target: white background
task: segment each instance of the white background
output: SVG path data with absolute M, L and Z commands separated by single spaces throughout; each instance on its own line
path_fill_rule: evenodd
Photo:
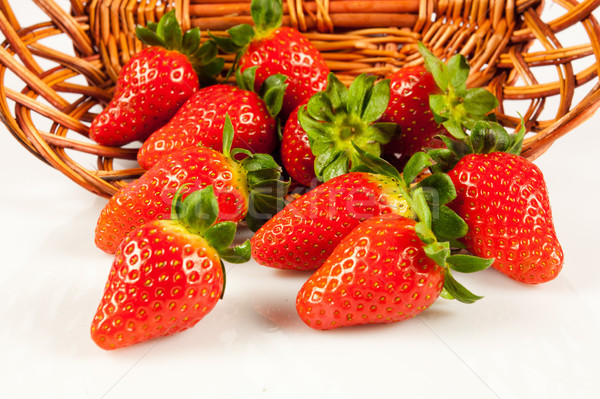
M 183 394 L 208 398 L 352 397 L 501 398 L 591 398 L 597 391 L 600 350 L 600 267 L 598 259 L 598 206 L 600 179 L 596 170 L 598 161 L 600 114 L 556 142 L 536 163 L 546 174 L 557 232 L 565 252 L 565 267 L 557 279 L 542 286 L 529 286 L 517 283 L 492 270 L 459 278 L 463 283 L 486 298 L 471 306 L 441 299 L 419 317 L 402 323 L 319 332 L 307 328 L 296 315 L 294 304 L 296 293 L 309 274 L 271 270 L 253 263 L 227 266 L 228 284 L 225 297 L 198 326 L 177 335 L 109 353 L 97 348 L 88 333 L 113 258 L 94 247 L 94 227 L 105 200 L 91 194 L 32 156 L 0 125 L 0 167 L 2 182 L 0 193 L 0 397 L 88 398 L 177 397 Z M 30 1 L 10 1 L 20 12 L 37 7 Z

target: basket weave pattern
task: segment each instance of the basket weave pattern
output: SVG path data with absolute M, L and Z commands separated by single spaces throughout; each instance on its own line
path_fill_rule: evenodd
M 505 106 L 516 100 L 528 130 L 523 155 L 531 159 L 538 157 L 558 138 L 570 131 L 594 113 L 600 104 L 599 64 L 600 50 L 600 27 L 592 13 L 600 4 L 600 0 L 574 1 L 502 0 L 284 0 L 284 24 L 302 30 L 322 53 L 332 71 L 347 83 L 361 72 L 384 76 L 403 66 L 422 62 L 416 46 L 419 40 L 444 60 L 457 53 L 465 54 L 472 66 L 468 85 L 488 87 L 499 99 L 498 120 L 510 129 L 519 126 L 520 118 Z M 0 49 L 0 112 L 7 129 L 33 154 L 91 192 L 108 197 L 143 171 L 134 164 L 137 148 L 113 148 L 100 146 L 87 139 L 88 127 L 100 107 L 110 100 L 115 80 L 121 66 L 143 46 L 134 36 L 135 26 L 157 20 L 174 7 L 183 28 L 200 27 L 205 39 L 207 30 L 216 35 L 225 35 L 225 30 L 240 23 L 250 23 L 250 0 L 71 0 L 69 10 L 51 0 L 31 0 L 48 15 L 48 22 L 22 28 L 7 0 L 0 0 L 0 27 L 6 39 Z M 555 79 L 550 82 L 538 81 L 539 69 L 553 67 Z M 578 44 L 564 46 L 560 37 L 570 32 L 577 32 Z M 545 7 L 561 10 L 561 15 L 546 21 L 540 18 Z M 17 75 L 20 87 L 6 87 L 7 73 Z M 70 48 L 52 46 L 53 39 L 71 41 Z M 225 55 L 228 67 L 233 59 Z

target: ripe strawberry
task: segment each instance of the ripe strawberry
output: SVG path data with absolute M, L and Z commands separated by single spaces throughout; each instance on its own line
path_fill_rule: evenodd
M 235 224 L 231 222 L 216 224 L 218 205 L 211 186 L 190 195 L 182 202 L 180 192 L 175 196 L 173 204 L 173 220 L 152 221 L 136 229 L 118 248 L 105 288 L 104 293 L 91 326 L 91 337 L 100 348 L 107 350 L 121 348 L 157 337 L 170 335 L 192 327 L 211 311 L 222 296 L 225 282 L 225 271 L 221 258 L 227 261 L 240 263 L 249 260 L 249 242 L 235 248 L 229 248 L 235 235 Z
M 303 195 L 288 205 L 260 228 L 251 239 L 253 258 L 261 265 L 283 269 L 314 270 L 320 266 L 343 237 L 361 222 L 371 217 L 387 213 L 410 215 L 411 211 L 397 189 L 395 181 L 387 177 L 373 174 L 356 172 L 346 174 L 330 180 Z
M 218 84 L 201 89 L 190 98 L 167 124 L 152 134 L 144 143 L 137 154 L 138 162 L 143 168 L 148 169 L 165 156 L 179 149 L 199 144 L 218 150 L 222 148 L 222 133 L 226 115 L 231 118 L 235 131 L 233 144 L 234 148 L 243 148 L 255 153 L 272 153 L 277 142 L 275 117 L 279 111 L 285 86 L 280 76 L 276 76 L 266 83 L 263 95 L 267 99 L 267 103 L 253 91 L 253 83 L 238 83 L 243 87 L 252 87 L 248 90 L 227 84 Z M 253 80 L 252 74 L 246 74 L 246 78 Z
M 282 199 L 287 189 L 286 183 L 280 181 L 280 168 L 269 155 L 259 154 L 249 155 L 239 162 L 234 160 L 234 155 L 242 151 L 230 150 L 233 137 L 233 128 L 230 121 L 227 117 L 223 133 L 223 153 L 201 146 L 188 147 L 175 152 L 162 159 L 138 179 L 124 187 L 113 196 L 103 209 L 97 223 L 95 237 L 95 242 L 98 247 L 108 253 L 114 253 L 122 240 L 138 227 L 152 220 L 165 219 L 169 217 L 173 195 L 183 187 L 182 195 L 212 185 L 219 202 L 219 221 L 228 221 L 237 222 L 245 218 L 250 228 L 256 230 L 263 221 L 283 207 Z
M 300 32 L 293 28 L 281 26 L 283 13 L 282 0 L 252 0 L 251 5 L 251 11 L 254 27 L 245 24 L 234 27 L 228 31 L 230 38 L 224 38 L 212 37 L 224 51 L 237 53 L 239 61 L 239 67 L 243 71 L 248 68 L 257 67 L 256 76 L 256 85 L 257 89 L 269 76 L 280 73 L 287 76 L 288 87 L 286 91 L 281 112 L 282 118 L 286 119 L 295 108 L 314 94 L 325 88 L 327 77 L 330 71 L 324 60 L 322 55 L 308 39 Z
M 493 267 L 515 280 L 532 284 L 541 283 L 554 279 L 562 269 L 563 253 L 554 228 L 547 190 L 542 172 L 537 166 L 519 155 L 524 129 L 518 135 L 508 135 L 500 125 L 488 122 L 478 122 L 467 141 L 456 143 L 446 140 L 457 153 L 441 149 L 431 154 L 437 158 L 440 166 L 448 169 L 457 191 L 457 198 L 448 205 L 463 217 L 470 230 L 462 240 L 469 251 L 476 255 L 496 258 Z
M 488 91 L 482 88 L 467 89 L 466 83 L 471 69 L 463 55 L 455 55 L 445 65 L 419 42 L 419 49 L 425 61 L 425 66 L 411 66 L 402 68 L 391 76 L 391 93 L 388 108 L 381 118 L 381 122 L 394 122 L 400 126 L 400 134 L 392 139 L 383 149 L 384 157 L 400 170 L 413 154 L 426 148 L 443 148 L 443 143 L 437 136 L 449 134 L 458 138 L 464 138 L 463 126 L 470 129 L 477 120 L 494 118 L 488 114 L 498 105 L 497 99 Z
M 399 176 L 393 167 L 374 157 L 364 153 L 368 166 L 374 170 L 395 176 L 398 188 L 406 202 L 414 212 L 417 221 L 395 214 L 375 216 L 359 224 L 341 240 L 324 263 L 305 283 L 297 296 L 296 307 L 301 319 L 309 326 L 316 329 L 329 329 L 366 323 L 390 323 L 413 317 L 432 305 L 439 295 L 471 304 L 482 297 L 473 294 L 455 280 L 450 269 L 462 272 L 475 272 L 489 267 L 493 260 L 464 255 L 452 255 L 448 239 L 455 239 L 465 234 L 464 222 L 455 214 L 440 205 L 451 200 L 456 195 L 446 174 L 434 174 L 412 188 L 409 183 L 424 168 L 432 165 L 431 159 L 422 153 L 418 153 L 409 162 L 403 172 L 403 176 Z M 439 215 L 436 220 L 443 225 L 435 227 L 433 213 L 434 208 Z M 430 196 L 434 188 L 441 194 L 436 200 Z
M 296 305 L 299 316 L 309 326 L 316 329 L 329 329 L 360 324 L 396 322 L 410 318 L 422 312 L 434 303 L 442 291 L 444 284 L 444 270 L 425 254 L 424 245 L 415 232 L 416 221 L 397 215 L 384 215 L 372 218 L 360 224 L 340 242 L 326 261 L 310 278 L 302 287 L 297 297 Z
M 150 24 L 147 29 L 139 27 L 136 31 L 139 38 L 150 46 L 135 55 L 124 65 L 119 74 L 112 99 L 99 115 L 94 118 L 89 131 L 90 138 L 102 145 L 119 146 L 138 140 L 143 141 L 155 130 L 159 128 L 169 120 L 189 97 L 199 89 L 201 79 L 207 79 L 219 72 L 223 64 L 223 59 L 201 55 L 207 53 L 209 48 L 214 48 L 214 43 L 209 42 L 200 47 L 200 33 L 198 29 L 189 30 L 184 36 L 173 11 L 164 15 L 158 24 Z
M 318 184 L 316 177 L 314 165 L 315 161 L 315 157 L 312 153 L 307 133 L 301 126 L 298 120 L 298 113 L 302 104 L 293 111 L 289 117 L 285 125 L 282 137 L 280 150 L 282 163 L 285 170 L 293 180 L 305 186 L 309 187 Z
M 389 122 L 396 123 L 400 129 L 400 134 L 383 147 L 383 154 L 386 159 L 395 166 L 401 168 L 412 155 L 426 147 L 440 147 L 444 145 L 436 136 L 445 132 L 444 127 L 436 121 L 429 105 L 429 96 L 441 92 L 435 82 L 431 73 L 422 65 L 408 66 L 400 69 L 390 77 L 390 99 L 388 107 L 381 118 L 381 122 Z

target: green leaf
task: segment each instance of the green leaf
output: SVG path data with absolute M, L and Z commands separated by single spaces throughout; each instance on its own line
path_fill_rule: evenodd
M 387 109 L 390 98 L 390 79 L 384 79 L 375 84 L 372 89 L 367 103 L 362 114 L 362 120 L 367 123 L 372 123 L 379 119 Z
M 175 14 L 175 10 L 171 10 L 165 14 L 161 18 L 157 26 L 157 33 L 159 37 L 163 38 L 166 44 L 166 48 L 171 49 L 180 49 L 182 44 L 182 35 L 183 35 L 181 27 L 177 19 Z
M 160 37 L 153 31 L 142 27 L 136 27 L 136 33 L 137 37 L 145 44 L 149 46 L 157 46 L 165 48 L 167 46 L 164 40 Z
M 448 269 L 445 274 L 444 281 L 444 288 L 450 296 L 460 302 L 470 304 L 475 302 L 483 297 L 474 294 L 462 285 L 456 281 L 449 271 Z
M 187 55 L 191 55 L 195 53 L 199 49 L 201 38 L 200 30 L 196 27 L 186 32 L 183 37 L 182 44 L 182 52 Z
M 348 154 L 344 152 L 338 152 L 336 156 L 324 167 L 320 169 L 320 174 L 316 176 L 323 179 L 321 181 L 325 182 L 342 175 L 348 172 L 350 167 Z
M 445 120 L 442 124 L 450 134 L 454 137 L 459 140 L 464 140 L 468 138 L 468 136 L 464 131 L 461 124 L 454 120 L 450 119 L 446 121 Z
M 433 160 L 430 155 L 424 152 L 417 152 L 409 159 L 403 170 L 403 178 L 406 185 L 410 185 L 414 181 L 416 177 L 420 174 L 427 168 L 428 168 L 434 164 Z
M 362 116 L 364 108 L 369 98 L 371 89 L 372 89 L 376 78 L 374 76 L 370 76 L 366 74 L 359 74 L 352 82 L 348 90 L 347 107 L 346 111 L 357 116 Z
M 224 58 L 217 58 L 207 64 L 203 65 L 197 69 L 199 76 L 203 81 L 202 77 L 210 77 L 214 76 L 218 74 L 223 70 L 224 64 Z M 213 81 L 215 80 L 210 80 Z
M 352 143 L 353 147 L 356 152 L 359 159 L 360 159 L 363 170 L 368 170 L 372 173 L 378 174 L 389 177 L 398 181 L 402 181 L 402 177 L 396 168 L 386 161 L 381 158 L 368 153 L 360 148 L 354 143 Z
M 418 222 L 415 226 L 415 231 L 417 235 L 423 243 L 428 244 L 432 244 L 436 242 L 437 240 L 434 234 L 429 227 L 427 227 L 425 223 L 421 222 Z
M 177 220 L 189 229 L 192 233 L 202 235 L 217 219 L 219 212 L 219 208 L 216 196 L 212 185 L 200 190 L 195 191 L 187 196 L 177 211 Z
M 431 230 L 432 222 L 432 214 L 428 204 L 422 188 L 418 188 L 412 192 L 412 201 L 409 202 L 412 209 L 416 214 L 419 221 L 423 222 Z
M 276 117 L 279 113 L 283 104 L 283 99 L 288 85 L 286 82 L 287 76 L 280 74 L 276 74 L 268 77 L 261 86 L 260 92 L 260 96 L 264 101 L 271 116 Z
M 256 28 L 262 35 L 271 30 L 280 27 L 282 22 L 283 12 L 282 0 L 252 0 L 251 5 L 251 15 Z
M 247 24 L 239 24 L 227 30 L 227 32 L 230 36 L 233 43 L 241 49 L 247 45 L 251 42 L 255 35 L 255 30 L 251 25 Z
M 227 158 L 231 158 L 231 149 L 235 133 L 231 120 L 228 114 L 226 114 L 225 119 L 223 131 L 223 145 L 222 152 Z
M 429 96 L 429 105 L 436 118 L 436 122 L 440 123 L 450 118 L 450 112 L 448 108 L 447 99 L 446 95 L 438 94 L 433 94 Z
M 430 156 L 434 159 L 435 163 L 431 168 L 432 172 L 437 173 L 443 172 L 447 172 L 453 169 L 455 165 L 460 161 L 459 157 L 455 153 L 448 149 L 441 148 L 439 149 L 432 149 L 427 151 Z
M 450 268 L 453 270 L 464 273 L 470 273 L 480 271 L 488 268 L 494 263 L 494 258 L 487 259 L 474 256 L 461 254 L 452 255 L 447 258 L 447 262 Z
M 425 47 L 420 41 L 418 45 L 419 50 L 424 59 L 427 70 L 431 72 L 438 87 L 444 92 L 448 89 L 449 79 L 446 65 Z
M 217 44 L 212 41 L 205 41 L 192 56 L 195 60 L 196 58 L 200 64 L 206 64 L 213 61 L 217 57 L 218 51 Z
M 521 155 L 523 141 L 526 131 L 525 127 L 525 123 L 521 115 L 521 127 L 518 132 L 510 135 L 510 142 L 505 151 L 506 152 L 515 155 Z
M 310 116 L 318 121 L 323 122 L 331 122 L 335 119 L 335 115 L 331 101 L 324 92 L 319 92 L 312 96 L 308 102 L 306 106 L 307 111 Z
M 258 68 L 258 66 L 254 66 L 247 68 L 243 72 L 239 69 L 235 71 L 236 82 L 239 88 L 249 91 L 254 92 L 255 90 L 255 81 L 256 71 Z
M 219 252 L 225 249 L 231 245 L 235 237 L 237 225 L 233 222 L 222 222 L 214 225 L 209 228 L 205 231 L 203 235 L 205 239 L 209 242 L 209 244 Z
M 468 227 L 464 220 L 453 211 L 445 205 L 438 206 L 440 207 L 435 207 L 432 211 L 433 214 L 432 219 L 432 229 L 439 241 L 446 241 L 460 238 L 465 236 L 468 231 Z
M 434 242 L 423 247 L 426 254 L 429 258 L 433 260 L 439 265 L 446 268 L 446 260 L 450 254 L 450 250 L 448 242 Z
M 348 95 L 349 97 L 348 89 L 336 76 L 334 73 L 329 73 L 327 80 L 327 85 L 324 91 L 326 95 L 329 99 L 332 105 L 333 110 L 336 112 L 342 108 L 347 111 L 345 107 L 348 102 Z
M 460 54 L 456 54 L 448 60 L 447 68 L 450 80 L 450 84 L 455 90 L 464 88 L 470 71 L 470 67 L 465 57 Z
M 210 37 L 211 41 L 204 43 L 212 43 L 217 48 L 222 50 L 223 52 L 231 54 L 236 53 L 241 50 L 240 48 L 231 37 L 227 37 L 215 36 L 211 32 L 207 32 L 209 37 Z
M 446 204 L 452 201 L 456 196 L 456 190 L 451 178 L 446 173 L 435 173 L 420 181 L 414 188 L 422 188 L 426 197 L 428 203 L 438 206 Z
M 469 114 L 482 117 L 483 116 L 494 109 L 498 106 L 498 99 L 490 92 L 483 88 L 474 88 L 467 90 L 463 103 L 465 108 Z
M 146 24 L 146 28 L 151 31 L 155 33 L 156 33 L 158 27 L 158 23 L 157 23 L 153 21 L 148 21 Z
M 232 248 L 228 248 L 218 252 L 222 259 L 230 263 L 236 263 L 234 264 L 244 263 L 249 261 L 251 256 L 251 245 L 249 239 L 242 244 L 238 246 Z
M 322 153 L 314 149 L 313 143 L 332 142 L 331 133 L 328 127 L 328 125 L 322 122 L 318 121 L 310 116 L 305 105 L 299 108 L 298 116 L 298 120 L 301 126 L 306 132 L 308 136 L 311 147 L 312 152 L 316 155 Z
M 281 168 L 278 163 L 274 160 L 272 156 L 268 154 L 263 154 L 257 153 L 255 154 L 250 154 L 250 156 L 243 159 L 241 163 L 244 169 L 248 172 L 263 172 L 267 171 L 270 173 L 281 173 Z

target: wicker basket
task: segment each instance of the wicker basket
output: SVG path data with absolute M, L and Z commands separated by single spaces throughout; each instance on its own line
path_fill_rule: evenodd
M 422 62 L 415 45 L 421 40 L 442 59 L 459 52 L 469 58 L 472 68 L 468 83 L 472 86 L 487 86 L 501 100 L 497 112 L 500 122 L 510 129 L 519 125 L 517 109 L 524 118 L 528 132 L 523 154 L 530 159 L 538 157 L 558 138 L 570 131 L 593 114 L 600 104 L 600 85 L 598 81 L 600 46 L 600 28 L 592 13 L 600 4 L 600 0 L 561 0 L 545 3 L 540 0 L 285 0 L 284 23 L 299 28 L 322 51 L 329 66 L 344 81 L 349 82 L 356 75 L 367 72 L 383 76 L 404 65 Z M 143 171 L 135 164 L 136 147 L 114 148 L 100 146 L 87 139 L 88 125 L 102 105 L 110 99 L 115 78 L 122 65 L 143 46 L 134 36 L 134 25 L 158 20 L 168 9 L 175 8 L 184 28 L 197 26 L 218 35 L 231 26 L 249 21 L 249 0 L 71 0 L 68 10 L 51 0 L 32 0 L 50 18 L 48 22 L 25 28 L 20 25 L 7 0 L 0 0 L 0 26 L 6 39 L 0 48 L 0 107 L 3 120 L 12 134 L 33 154 L 91 192 L 108 197 Z M 7 74 L 17 75 L 20 87 L 6 87 Z M 542 10 L 549 8 L 558 15 L 542 21 Z M 578 40 L 576 44 L 562 45 L 566 33 Z M 555 78 L 551 81 L 539 80 L 540 74 L 548 75 L 548 67 Z

